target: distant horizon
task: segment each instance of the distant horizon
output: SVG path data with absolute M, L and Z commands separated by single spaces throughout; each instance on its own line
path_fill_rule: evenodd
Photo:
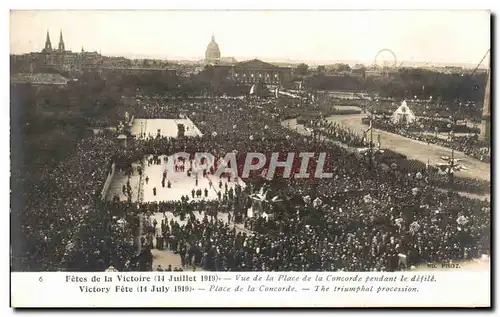
M 328 60 L 297 60 L 286 58 L 250 56 L 221 56 L 221 59 L 228 58 L 233 58 L 239 62 L 257 59 L 267 62 L 282 63 L 292 63 L 290 64 L 304 63 L 312 66 L 331 65 L 337 63 L 342 63 L 351 65 L 360 64 L 367 66 L 374 64 L 374 60 L 369 61 L 353 60 L 334 60 L 336 59 Z M 102 55 L 113 57 L 123 57 L 131 59 L 151 59 L 171 61 L 190 61 L 195 62 L 204 60 L 203 56 L 195 57 L 169 56 L 163 57 L 165 56 L 141 55 L 135 55 L 132 53 L 127 54 L 115 55 L 108 55 L 104 54 Z M 476 67 L 483 56 L 481 56 L 475 64 L 471 63 L 465 63 L 457 61 L 442 62 L 424 61 L 397 61 L 397 65 L 402 67 L 412 65 L 426 65 L 424 64 L 439 66 L 454 66 L 461 65 L 464 67 Z M 484 61 L 479 68 L 487 68 Z
M 251 57 L 239 56 L 221 56 L 221 59 L 228 58 L 234 58 L 237 62 L 241 62 L 256 59 L 271 63 L 284 63 L 295 64 L 304 63 L 310 66 L 315 66 L 332 65 L 337 63 L 341 63 L 350 65 L 361 64 L 368 66 L 374 65 L 374 60 L 370 61 L 348 60 L 333 60 L 325 61 L 303 60 L 294 60 L 287 58 L 270 58 L 255 56 Z M 98 52 L 102 55 L 108 57 L 122 57 L 133 60 L 134 59 L 141 60 L 145 59 L 178 62 L 186 61 L 187 62 L 199 62 L 204 60 L 203 56 L 194 57 L 172 56 L 158 56 L 143 54 L 138 55 L 133 53 L 123 54 L 107 54 L 102 52 Z M 476 64 L 469 63 L 455 62 L 452 61 L 448 62 L 408 61 L 397 61 L 397 67 L 417 67 L 428 66 L 443 67 L 447 66 L 469 68 L 474 68 L 479 64 L 480 58 Z M 488 69 L 488 64 L 487 66 L 484 61 L 477 69 Z M 12 55 L 19 55 L 35 53 L 40 53 L 38 52 L 25 52 L 27 53 L 9 54 Z M 71 51 L 74 53 L 79 53 L 76 51 Z M 87 51 L 90 52 L 97 52 L 95 51 Z
M 222 57 L 234 57 L 238 60 L 258 59 L 276 62 L 301 62 L 317 65 L 346 61 L 371 65 L 380 49 L 391 49 L 395 54 L 399 63 L 408 64 L 461 65 L 477 65 L 490 46 L 490 14 L 487 10 L 399 11 L 139 11 L 10 11 L 10 54 L 22 54 L 41 51 L 44 47 L 46 32 L 49 31 L 53 48 L 58 46 L 59 32 L 63 32 L 66 49 L 76 52 L 82 50 L 100 52 L 104 55 L 154 59 L 201 61 L 213 33 L 220 48 Z M 481 66 L 486 68 L 490 59 L 485 59 Z
M 284 57 L 283 58 L 256 56 L 221 56 L 221 59 L 228 58 L 233 58 L 238 62 L 247 61 L 255 59 L 271 63 L 288 63 L 293 64 L 304 63 L 310 66 L 332 65 L 338 63 L 348 64 L 352 66 L 356 64 L 362 64 L 366 66 L 374 65 L 374 60 L 369 61 L 351 60 L 329 60 L 325 61 L 305 60 L 295 60 Z M 110 57 L 122 57 L 130 59 L 147 59 L 167 61 L 183 61 L 196 62 L 205 60 L 203 56 L 194 57 L 172 56 L 137 55 L 133 53 L 113 55 L 108 55 L 103 53 L 102 55 Z M 405 67 L 417 65 L 422 66 L 426 65 L 443 67 L 446 66 L 452 66 L 471 67 L 475 68 L 478 64 L 484 55 L 477 59 L 479 60 L 475 63 L 466 63 L 454 61 L 445 62 L 419 61 L 397 61 L 398 67 Z M 485 60 L 479 67 L 479 69 L 484 69 L 488 68 L 488 64 L 484 65 L 489 58 L 485 58 Z

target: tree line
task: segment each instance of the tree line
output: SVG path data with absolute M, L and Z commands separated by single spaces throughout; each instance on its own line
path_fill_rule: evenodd
M 416 96 L 419 99 L 425 100 L 430 98 L 447 102 L 454 101 L 483 101 L 487 78 L 487 74 L 483 72 L 471 74 L 448 74 L 436 71 L 416 68 L 401 68 L 397 72 L 378 77 L 373 76 L 353 75 L 329 76 L 322 73 L 312 76 L 306 79 L 307 85 L 310 89 L 348 91 L 377 93 L 382 97 L 389 97 L 399 99 L 412 99 Z

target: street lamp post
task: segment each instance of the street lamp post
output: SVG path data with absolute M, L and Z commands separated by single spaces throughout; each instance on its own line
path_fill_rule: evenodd
M 454 149 L 453 144 L 451 144 L 451 157 L 449 171 L 449 177 L 450 185 L 454 185 L 453 184 L 454 180 L 454 169 L 455 165 L 454 158 Z M 450 141 L 452 142 L 453 140 L 453 130 L 450 130 L 449 137 L 450 135 Z M 451 186 L 450 187 L 451 190 Z
M 436 112 L 435 117 L 434 123 L 435 125 L 435 136 L 437 139 L 438 129 L 439 131 L 438 127 L 438 125 L 439 119 L 438 121 L 439 115 L 440 114 Z

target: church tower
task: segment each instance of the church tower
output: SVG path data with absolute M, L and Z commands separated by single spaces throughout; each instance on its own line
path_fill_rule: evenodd
M 60 35 L 58 49 L 60 51 L 65 51 L 65 47 L 62 33 L 62 29 L 60 32 Z
M 46 52 L 50 51 L 52 50 L 50 38 L 48 29 L 47 31 L 45 45 L 45 47 L 43 51 Z

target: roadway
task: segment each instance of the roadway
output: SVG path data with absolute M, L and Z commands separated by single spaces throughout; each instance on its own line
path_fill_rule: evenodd
M 374 129 L 373 134 L 374 141 L 377 142 L 378 135 L 380 135 L 381 147 L 406 155 L 409 159 L 415 159 L 425 163 L 429 162 L 432 165 L 445 162 L 440 158 L 443 156 L 451 156 L 451 149 L 434 144 L 428 144 L 424 142 L 411 139 L 396 134 Z M 454 174 L 463 177 L 474 178 L 490 181 L 490 164 L 485 163 L 466 155 L 462 152 L 454 151 L 454 157 L 461 160 L 460 163 L 466 166 L 469 170 L 463 170 Z M 361 133 L 368 128 L 360 120 L 366 115 L 360 114 L 353 115 L 336 115 L 328 117 L 327 120 L 337 123 Z

